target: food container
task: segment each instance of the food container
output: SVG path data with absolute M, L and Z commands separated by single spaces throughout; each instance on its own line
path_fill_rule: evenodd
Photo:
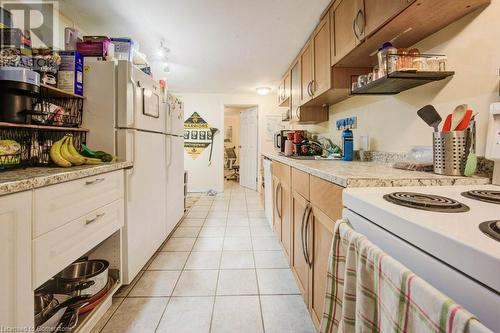
M 386 42 L 378 51 L 377 55 L 378 61 L 379 72 L 379 77 L 383 77 L 389 73 L 396 71 L 396 63 L 397 59 L 393 56 L 390 55 L 397 55 L 398 51 L 395 47 L 394 48 L 390 42 Z
M 459 176 L 463 174 L 467 157 L 467 137 L 468 131 L 451 131 L 447 132 L 433 132 L 433 149 L 434 173 L 439 174 L 453 176 Z
M 111 38 L 111 41 L 114 46 L 114 55 L 116 59 L 121 60 L 126 60 L 131 61 L 132 59 L 134 46 L 134 42 L 132 39 L 128 38 Z
M 61 62 L 58 74 L 58 88 L 65 91 L 78 95 L 83 96 L 83 68 L 84 60 L 82 55 L 77 51 L 60 51 L 61 58 Z
M 57 79 L 58 75 L 59 67 L 61 63 L 61 57 L 59 52 L 46 48 L 40 49 L 33 49 L 33 70 L 40 74 L 40 82 L 50 86 L 57 87 Z
M 83 36 L 83 42 L 77 42 L 77 51 L 80 52 L 83 57 L 99 57 L 106 58 L 108 55 L 108 50 L 111 44 L 111 38 L 104 36 Z
M 20 67 L 30 69 L 33 67 L 31 43 L 30 35 L 23 33 L 20 29 L 14 28 L 5 28 L 0 30 L 0 66 Z

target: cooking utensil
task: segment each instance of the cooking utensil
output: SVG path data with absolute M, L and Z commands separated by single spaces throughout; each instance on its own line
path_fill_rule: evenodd
M 467 104 L 464 104 L 457 106 L 454 110 L 452 114 L 451 123 L 451 130 L 454 131 L 460 123 L 464 117 L 468 108 L 468 106 Z
M 44 321 L 41 325 L 37 326 L 36 332 L 51 332 L 55 330 L 69 306 L 74 305 L 79 303 L 85 305 L 87 300 L 90 296 L 78 296 L 69 299 L 61 303 L 56 306 L 44 316 Z
M 435 106 L 430 105 L 426 105 L 417 111 L 417 115 L 423 120 L 431 127 L 433 127 L 435 132 L 439 131 L 438 127 L 442 120 L 441 116 L 439 114 L 434 107 Z
M 470 177 L 475 174 L 475 173 L 477 169 L 477 157 L 475 153 L 476 135 L 476 133 L 475 114 L 470 120 L 468 128 L 470 143 L 469 154 L 468 154 L 464 171 L 464 175 L 468 177 Z
M 58 302 L 51 293 L 36 293 L 34 299 L 34 322 L 36 327 L 43 323 L 47 319 L 45 315 L 49 312 L 59 304 Z
M 451 131 L 452 114 L 448 114 L 445 120 L 442 131 L 445 132 Z
M 114 284 L 114 281 L 110 276 L 106 287 L 101 291 L 97 294 L 88 300 L 88 304 L 83 307 L 79 310 L 79 314 L 82 314 L 88 312 L 92 310 L 102 302 L 106 297 Z
M 103 289 L 107 285 L 108 279 L 109 262 L 105 260 L 85 260 L 74 262 L 54 277 L 55 287 L 55 293 L 61 293 L 73 296 L 84 295 L 93 296 Z
M 457 131 L 462 131 L 467 130 L 469 126 L 469 122 L 470 122 L 473 115 L 473 110 L 469 109 L 468 109 L 462 120 L 457 126 L 455 129 Z

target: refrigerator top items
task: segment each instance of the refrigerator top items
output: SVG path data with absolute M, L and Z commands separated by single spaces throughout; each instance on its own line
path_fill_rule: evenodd
M 351 188 L 344 191 L 343 200 L 345 208 L 344 215 L 348 219 L 355 229 L 437 288 L 467 308 L 491 329 L 500 329 L 500 319 L 494 312 L 500 305 L 500 224 L 500 210 L 497 202 L 500 186 L 490 185 L 478 185 L 474 186 L 443 186 L 388 188 Z M 470 193 L 480 194 L 479 199 Z M 450 284 L 449 280 L 457 283 Z

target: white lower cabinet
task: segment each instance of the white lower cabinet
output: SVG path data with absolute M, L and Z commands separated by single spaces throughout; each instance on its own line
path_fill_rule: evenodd
M 0 197 L 0 296 L 0 330 L 7 332 L 9 328 L 20 327 L 31 327 L 33 323 L 33 312 L 34 302 L 32 285 L 31 244 L 31 238 L 32 218 L 31 214 L 32 202 L 32 192 L 23 192 Z
M 122 258 L 121 254 L 122 230 L 124 223 L 124 170 L 118 170 L 113 172 L 40 188 L 35 190 L 0 196 L 0 331 L 32 331 L 34 323 L 34 294 L 36 289 L 74 261 L 84 256 L 94 259 L 104 259 L 110 263 L 110 275 L 114 277 L 115 283 L 105 300 L 91 312 L 82 318 L 75 332 L 88 332 L 111 304 L 112 294 L 121 286 Z

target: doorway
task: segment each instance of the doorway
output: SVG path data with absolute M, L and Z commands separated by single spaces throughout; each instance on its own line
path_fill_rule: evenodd
M 258 110 L 257 106 L 224 106 L 224 178 L 227 185 L 234 184 L 238 184 L 249 189 L 257 190 L 258 156 Z

